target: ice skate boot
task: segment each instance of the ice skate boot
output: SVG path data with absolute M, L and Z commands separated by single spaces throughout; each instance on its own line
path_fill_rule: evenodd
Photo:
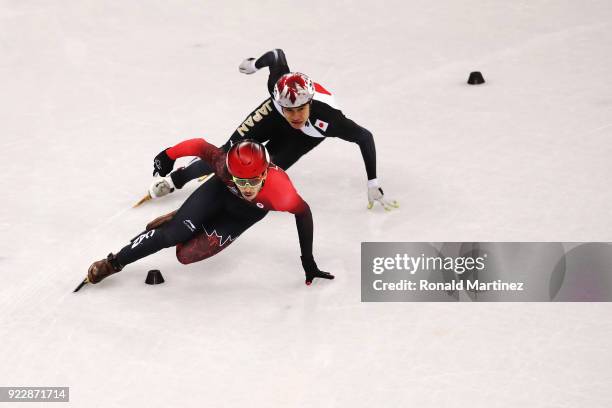
M 170 174 L 166 177 L 162 177 L 154 179 L 148 190 L 146 195 L 136 203 L 133 207 L 137 207 L 143 204 L 143 203 L 152 199 L 162 197 L 171 193 L 175 191 L 175 187 Z
M 162 197 L 171 193 L 175 191 L 175 187 L 171 177 L 167 175 L 167 177 L 158 178 L 153 181 L 149 189 L 149 195 L 153 198 L 157 198 Z
M 105 278 L 113 274 L 122 270 L 122 267 L 117 260 L 114 254 L 110 253 L 107 258 L 99 261 L 94 262 L 88 269 L 87 278 L 88 283 L 96 284 Z

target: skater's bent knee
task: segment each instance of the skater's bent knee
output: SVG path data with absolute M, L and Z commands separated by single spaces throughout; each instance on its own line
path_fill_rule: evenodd
M 195 258 L 191 252 L 185 249 L 183 244 L 178 244 L 176 247 L 176 255 L 177 259 L 180 263 L 185 265 L 197 262 L 197 261 L 202 260 Z
M 200 261 L 209 258 L 222 250 L 226 245 L 221 247 L 219 239 L 215 236 L 209 236 L 205 233 L 201 233 L 188 241 L 176 245 L 176 256 L 180 263 L 184 264 L 188 264 Z

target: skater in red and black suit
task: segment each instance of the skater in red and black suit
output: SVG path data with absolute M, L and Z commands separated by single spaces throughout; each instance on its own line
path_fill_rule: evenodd
M 301 252 L 301 258 L 306 277 L 306 284 L 310 284 L 314 278 L 334 279 L 333 275 L 319 270 L 314 260 L 312 252 L 313 230 L 312 214 L 308 205 L 300 196 L 284 171 L 270 162 L 265 146 L 253 141 L 244 141 L 234 144 L 227 153 L 202 139 L 190 139 L 166 150 L 168 157 L 175 159 L 186 156 L 197 156 L 213 170 L 216 175 L 195 190 L 177 211 L 158 218 L 151 222 L 146 229 L 115 255 L 111 253 L 107 258 L 93 263 L 88 270 L 87 282 L 97 283 L 131 263 L 165 248 L 176 246 L 176 255 L 179 261 L 184 264 L 200 261 L 216 254 L 231 244 L 244 230 L 245 223 L 251 225 L 264 217 L 268 211 L 285 211 L 295 215 Z
M 284 52 L 278 48 L 266 53 L 257 59 L 249 57 L 238 66 L 241 73 L 252 74 L 264 67 L 269 67 L 268 90 L 271 96 L 249 114 L 222 147 L 223 151 L 228 151 L 232 144 L 245 139 L 250 139 L 265 143 L 274 163 L 285 171 L 304 155 L 329 137 L 336 137 L 358 145 L 364 162 L 367 175 L 367 188 L 368 208 L 372 208 L 378 202 L 386 211 L 399 207 L 396 201 L 386 199 L 377 177 L 376 164 L 376 150 L 372 133 L 345 116 L 336 103 L 332 93 L 302 73 L 290 71 Z M 150 197 L 160 197 L 182 187 L 189 181 L 212 172 L 205 161 L 196 160 L 187 167 L 178 169 L 167 177 L 155 179 L 149 190 Z M 167 176 L 173 169 L 174 161 L 164 150 L 155 157 L 154 164 L 154 175 Z

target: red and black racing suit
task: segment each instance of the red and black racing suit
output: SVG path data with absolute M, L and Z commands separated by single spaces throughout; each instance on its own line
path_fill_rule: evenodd
M 282 169 L 273 164 L 269 166 L 267 176 L 261 189 L 255 198 L 251 201 L 244 199 L 236 188 L 226 167 L 226 153 L 203 139 L 190 139 L 166 150 L 171 159 L 187 156 L 197 156 L 214 171 L 215 176 L 195 190 L 178 210 L 171 220 L 159 227 L 140 234 L 117 253 L 116 257 L 119 264 L 123 266 L 168 247 L 176 246 L 177 257 L 181 263 L 191 263 L 210 257 L 228 246 L 247 228 L 264 217 L 268 211 L 285 211 L 295 215 L 301 251 L 303 259 L 312 259 L 313 221 L 309 206 L 298 194 L 289 178 Z

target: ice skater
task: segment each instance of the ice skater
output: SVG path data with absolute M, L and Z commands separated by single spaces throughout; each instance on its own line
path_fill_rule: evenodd
M 260 143 L 248 140 L 235 143 L 227 153 L 202 139 L 190 139 L 164 151 L 170 160 L 188 156 L 196 156 L 214 172 L 214 176 L 194 191 L 177 211 L 157 218 L 148 225 L 146 229 L 118 252 L 109 254 L 107 258 L 94 262 L 89 268 L 84 282 L 95 284 L 113 274 L 122 270 L 125 266 L 165 248 L 175 246 L 177 259 L 184 264 L 200 261 L 218 253 L 235 241 L 246 228 L 264 217 L 268 211 L 285 211 L 295 215 L 301 253 L 301 261 L 306 276 L 305 283 L 309 286 L 315 278 L 334 279 L 333 274 L 319 270 L 312 254 L 313 230 L 313 220 L 309 206 L 298 194 L 289 178 L 283 170 L 271 162 L 265 147 Z
M 222 147 L 223 151 L 228 151 L 231 145 L 247 138 L 265 143 L 274 163 L 285 171 L 304 155 L 328 137 L 336 137 L 355 143 L 359 146 L 365 165 L 367 176 L 367 190 L 368 208 L 372 208 L 378 202 L 386 211 L 399 207 L 397 202 L 386 198 L 378 180 L 376 172 L 376 150 L 372 133 L 345 116 L 336 103 L 332 94 L 321 85 L 312 81 L 307 75 L 290 71 L 284 52 L 280 48 L 264 53 L 260 58 L 248 58 L 239 65 L 240 72 L 251 75 L 263 67 L 269 67 L 268 90 L 271 96 L 248 115 Z M 154 175 L 168 176 L 154 180 L 150 188 L 148 197 L 158 198 L 181 188 L 189 181 L 210 173 L 211 169 L 206 162 L 199 160 L 192 162 L 189 166 L 172 171 L 174 166 L 174 159 L 164 150 L 154 158 Z

